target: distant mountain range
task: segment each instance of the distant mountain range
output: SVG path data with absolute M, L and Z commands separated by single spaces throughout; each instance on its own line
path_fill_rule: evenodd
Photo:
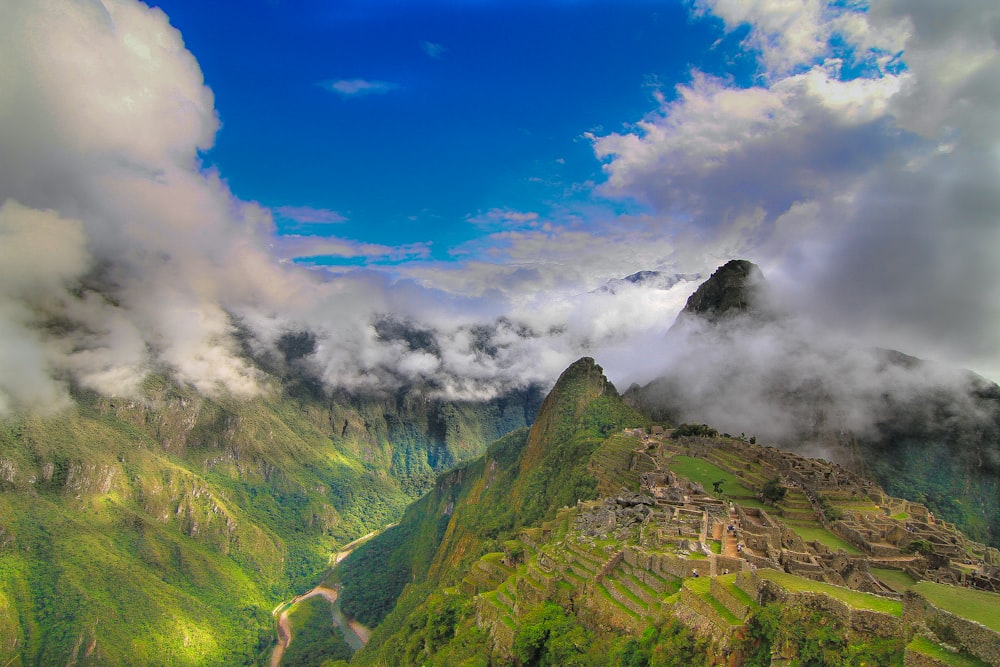
M 622 278 L 608 280 L 604 285 L 593 291 L 597 293 L 615 294 L 623 288 L 635 286 L 663 290 L 668 290 L 682 282 L 694 282 L 701 278 L 701 274 L 670 274 L 658 271 L 644 270 L 632 274 Z

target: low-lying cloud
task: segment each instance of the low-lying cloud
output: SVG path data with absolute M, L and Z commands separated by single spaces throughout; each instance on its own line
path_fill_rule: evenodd
M 583 353 L 596 356 L 618 385 L 650 381 L 699 347 L 669 349 L 666 331 L 695 285 L 685 280 L 668 289 L 639 284 L 599 290 L 606 281 L 642 269 L 706 273 L 734 255 L 756 259 L 789 305 L 811 313 L 827 331 L 849 332 L 866 341 L 963 363 L 999 376 L 1000 316 L 998 258 L 1000 63 L 995 39 L 998 9 L 987 0 L 939 9 L 934 3 L 874 3 L 867 13 L 804 1 L 801 15 L 776 13 L 771 3 L 699 2 L 700 11 L 720 15 L 728 29 L 749 24 L 747 43 L 760 49 L 761 77 L 751 88 L 699 72 L 627 132 L 589 136 L 608 176 L 590 209 L 531 212 L 500 208 L 468 218 L 485 236 L 453 249 L 454 262 L 435 262 L 426 243 L 395 247 L 327 236 L 311 238 L 308 224 L 331 226 L 343 219 L 334 210 L 279 207 L 274 213 L 300 225 L 293 234 L 277 235 L 271 210 L 233 197 L 223 178 L 199 161 L 221 125 L 200 68 L 165 15 L 134 0 L 13 0 L 0 6 L 0 401 L 0 412 L 66 405 L 72 382 L 111 395 L 137 395 L 148 372 L 165 370 L 202 391 L 256 395 L 271 382 L 246 355 L 278 355 L 289 333 L 308 332 L 315 344 L 295 362 L 333 388 L 383 390 L 414 382 L 450 398 L 485 398 L 528 383 L 547 384 Z M 712 359 L 721 373 L 782 363 L 794 368 L 845 361 L 832 353 L 789 354 L 781 330 L 756 333 L 736 356 Z M 395 83 L 355 79 L 329 83 L 343 96 L 390 92 Z M 870 364 L 863 359 L 842 366 L 844 386 L 863 386 Z M 606 197 L 643 201 L 645 210 L 620 216 L 599 205 Z M 323 265 L 323 255 L 367 263 L 368 268 L 308 269 L 290 260 Z M 849 58 L 859 76 L 846 77 L 843 69 Z M 854 54 L 834 52 L 846 42 Z

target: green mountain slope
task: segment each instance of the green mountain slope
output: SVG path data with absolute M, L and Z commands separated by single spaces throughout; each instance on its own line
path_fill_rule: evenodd
M 440 470 L 482 452 L 488 442 L 529 422 L 536 403 L 528 391 L 489 403 L 450 403 L 430 399 L 416 391 L 372 398 L 275 395 L 254 400 L 208 399 L 160 378 L 150 379 L 143 402 L 112 399 L 81 392 L 74 407 L 52 417 L 22 415 L 0 421 L 0 664 L 257 664 L 273 640 L 273 605 L 313 584 L 337 546 L 398 518 L 407 504 L 426 489 Z
M 546 400 L 530 433 L 519 432 L 492 446 L 484 457 L 440 477 L 434 490 L 411 507 L 398 526 L 360 548 L 339 568 L 345 605 L 350 597 L 358 616 L 373 602 L 380 610 L 367 620 L 378 625 L 370 643 L 353 657 L 352 665 L 448 665 L 899 665 L 932 653 L 958 662 L 912 664 L 988 664 L 1000 657 L 1000 632 L 982 625 L 982 606 L 1000 605 L 998 592 L 969 592 L 955 583 L 1000 591 L 1000 553 L 961 535 L 953 526 L 933 519 L 922 505 L 886 495 L 878 486 L 837 465 L 718 434 L 708 427 L 636 429 L 644 420 L 627 409 L 589 359 L 569 368 Z M 390 570 L 398 572 L 391 587 L 377 579 Z M 561 489 L 576 488 L 577 500 L 565 503 Z M 530 502 L 544 488 L 543 501 Z
M 399 525 L 359 548 L 341 567 L 344 611 L 372 623 L 378 623 L 402 591 L 397 610 L 376 632 L 372 645 L 378 645 L 405 617 L 404 609 L 438 585 L 454 585 L 469 567 L 486 552 L 497 551 L 521 528 L 553 516 L 558 507 L 597 497 L 597 480 L 588 464 L 611 434 L 627 426 L 640 426 L 646 421 L 621 401 L 615 389 L 592 359 L 584 358 L 566 369 L 546 399 L 530 432 L 515 432 L 489 448 L 485 456 L 440 477 L 433 491 L 412 506 Z

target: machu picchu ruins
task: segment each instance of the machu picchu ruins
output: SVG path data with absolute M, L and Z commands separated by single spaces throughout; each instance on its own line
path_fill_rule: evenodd
M 681 436 L 666 428 L 630 429 L 609 439 L 595 455 L 600 462 L 602 498 L 567 507 L 543 527 L 525 529 L 503 552 L 483 558 L 463 584 L 467 593 L 478 593 L 479 623 L 491 632 L 496 650 L 509 656 L 519 614 L 545 599 L 562 599 L 593 625 L 639 632 L 649 620 L 669 614 L 711 641 L 722 662 L 735 650 L 750 615 L 772 600 L 833 614 L 851 640 L 894 639 L 906 642 L 906 665 L 947 665 L 947 655 L 961 655 L 982 664 L 1000 664 L 1000 627 L 953 613 L 936 596 L 955 587 L 982 597 L 987 623 L 992 612 L 1000 619 L 1000 551 L 968 539 L 951 524 L 937 519 L 921 504 L 888 496 L 878 485 L 838 465 L 749 442 L 749 438 Z M 771 665 L 792 664 L 776 653 Z

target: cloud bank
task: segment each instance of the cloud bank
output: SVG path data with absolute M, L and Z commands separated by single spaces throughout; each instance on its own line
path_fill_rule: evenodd
M 592 137 L 596 154 L 605 161 L 604 195 L 643 201 L 677 240 L 679 253 L 712 247 L 722 256 L 747 256 L 757 261 L 788 302 L 834 328 L 866 341 L 964 365 L 1000 378 L 1000 273 L 995 271 L 1000 248 L 1000 50 L 996 39 L 1000 10 L 995 3 L 872 2 L 868 8 L 849 3 L 704 0 L 698 10 L 721 18 L 726 30 L 746 29 L 745 44 L 759 53 L 757 84 L 746 86 L 698 72 L 672 96 L 661 96 L 659 107 L 627 131 Z
M 220 122 L 198 64 L 164 14 L 132 0 L 11 0 L 0 6 L 0 264 L 0 411 L 65 405 L 72 383 L 112 395 L 137 395 L 148 372 L 165 370 L 202 391 L 252 395 L 268 390 L 268 381 L 246 355 L 278 355 L 283 335 L 308 330 L 315 338 L 314 350 L 296 361 L 332 387 L 381 390 L 416 382 L 448 397 L 483 398 L 525 383 L 549 383 L 579 355 L 596 355 L 618 385 L 651 380 L 682 353 L 665 345 L 665 332 L 695 285 L 683 280 L 668 289 L 637 283 L 600 291 L 607 280 L 645 269 L 704 274 L 734 255 L 757 260 L 788 304 L 864 340 L 968 365 L 1000 378 L 1000 275 L 994 269 L 998 259 L 1000 58 L 995 40 L 1000 10 L 987 0 L 944 8 L 935 3 L 876 2 L 865 12 L 840 3 L 700 1 L 696 10 L 726 30 L 745 29 L 745 46 L 756 50 L 761 69 L 753 86 L 696 70 L 678 90 L 663 92 L 649 115 L 619 133 L 587 135 L 606 171 L 590 205 L 529 212 L 500 208 L 468 216 L 482 236 L 451 249 L 453 262 L 433 261 L 427 243 L 395 247 L 359 240 L 277 233 L 271 210 L 233 197 L 222 175 L 202 166 L 200 155 L 211 147 Z M 289 206 L 272 213 L 301 225 L 327 225 L 343 220 L 335 211 Z M 358 79 L 330 82 L 330 89 L 345 96 L 390 92 L 396 84 Z M 625 215 L 607 201 L 639 201 L 643 207 Z M 323 257 L 343 259 L 330 269 Z

